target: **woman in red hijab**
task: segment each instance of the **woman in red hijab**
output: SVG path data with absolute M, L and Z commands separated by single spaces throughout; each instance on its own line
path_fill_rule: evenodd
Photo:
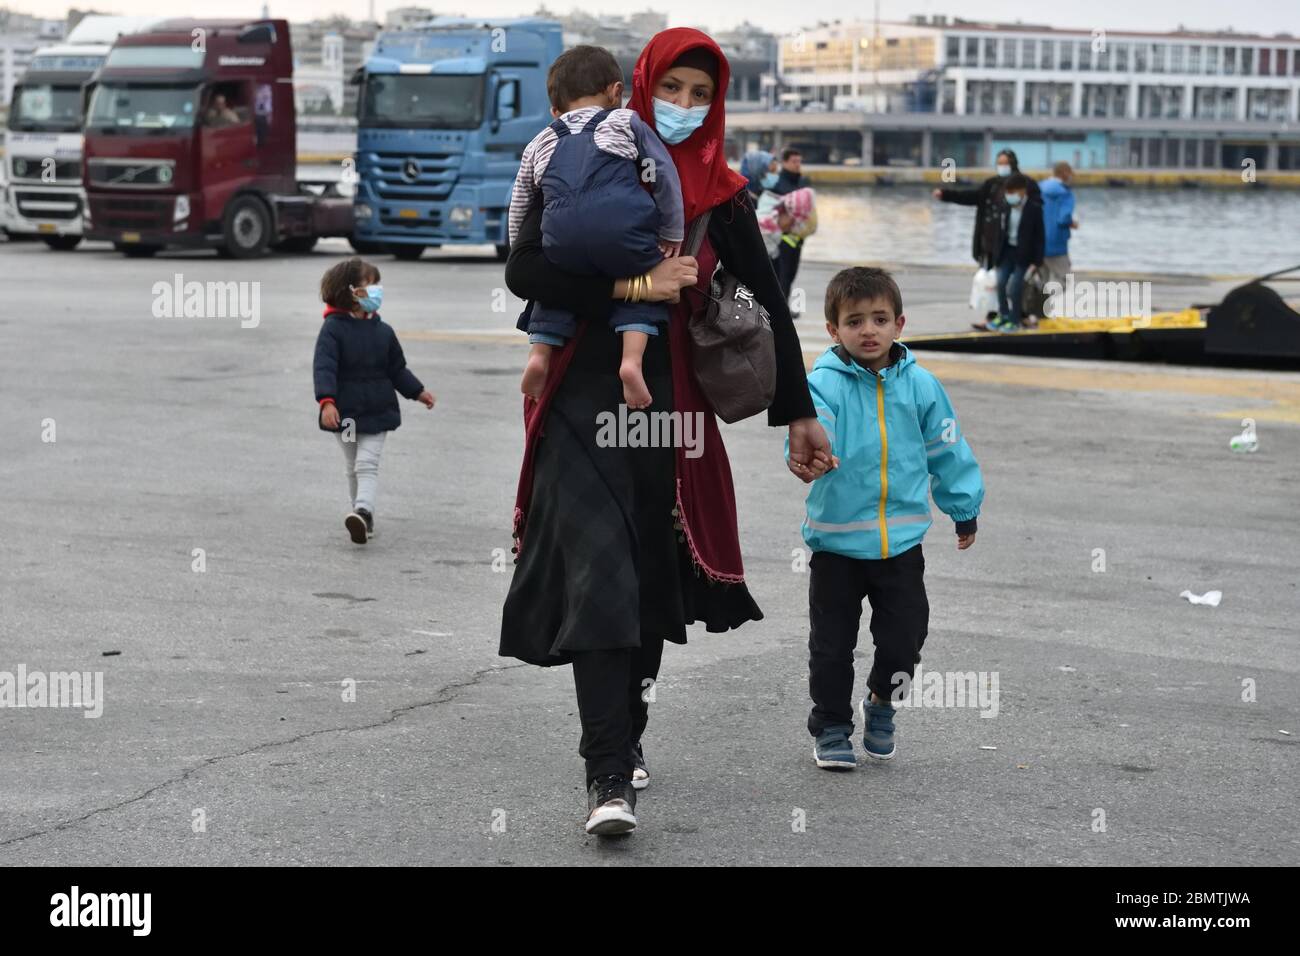
M 548 263 L 542 249 L 540 204 L 525 218 L 507 264 L 505 281 L 516 295 L 575 312 L 580 330 L 554 358 L 540 401 L 525 400 L 525 448 L 515 508 L 516 567 L 503 610 L 500 653 L 542 666 L 573 663 L 589 799 L 588 832 L 609 835 L 634 829 L 636 793 L 650 782 L 641 742 L 665 641 L 685 644 L 687 624 L 703 623 L 710 632 L 723 632 L 764 617 L 744 584 L 731 471 L 715 418 L 692 373 L 688 319 L 702 298 L 688 287 L 707 284 L 719 261 L 751 290 L 771 315 L 779 379 L 767 423 L 790 428 L 791 470 L 805 482 L 824 472 L 830 461 L 830 446 L 815 417 L 797 334 L 768 257 L 743 177 L 728 168 L 723 147 L 729 66 L 717 43 L 700 31 L 679 28 L 662 31 L 647 44 L 636 64 L 629 106 L 665 140 L 681 181 L 687 223 L 711 209 L 706 238 L 696 257 L 667 258 L 648 274 L 651 298 L 675 303 L 667 334 L 651 337 L 642 366 L 654 403 L 641 414 L 671 412 L 702 427 L 688 447 L 684 428 L 670 447 L 647 447 L 632 440 L 609 442 L 607 425 L 620 416 L 619 342 L 606 321 L 612 300 L 626 295 L 632 277 L 617 280 L 568 274 Z

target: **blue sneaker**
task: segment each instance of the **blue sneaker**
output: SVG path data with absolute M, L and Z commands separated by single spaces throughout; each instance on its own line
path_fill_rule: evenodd
M 823 729 L 822 733 L 815 739 L 814 758 L 818 767 L 830 770 L 852 770 L 856 768 L 857 762 L 849 736 L 852 731 L 852 725 L 832 725 Z
M 896 751 L 894 718 L 896 710 L 891 704 L 881 704 L 873 703 L 869 695 L 861 701 L 860 710 L 864 728 L 863 741 L 863 749 L 869 757 L 880 760 L 888 760 L 894 758 Z

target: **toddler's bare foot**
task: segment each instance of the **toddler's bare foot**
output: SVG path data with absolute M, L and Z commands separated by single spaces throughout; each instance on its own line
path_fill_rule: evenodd
M 549 360 L 549 349 L 545 352 L 539 351 L 533 352 L 529 355 L 521 381 L 521 392 L 539 402 L 547 379 Z
M 640 362 L 634 359 L 625 358 L 621 363 L 619 371 L 619 376 L 623 384 L 623 390 L 624 400 L 629 409 L 639 409 L 647 407 L 652 403 L 652 396 L 644 380 Z

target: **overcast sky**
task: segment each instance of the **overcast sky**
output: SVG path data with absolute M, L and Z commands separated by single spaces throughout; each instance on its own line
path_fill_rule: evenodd
M 1086 4 L 1034 2 L 1027 0 L 880 0 L 880 18 L 899 21 L 913 14 L 945 14 L 1007 22 L 1020 21 L 1091 30 L 1096 28 L 1165 31 L 1183 25 L 1190 29 L 1215 30 L 1231 27 L 1241 32 L 1300 34 L 1300 4 L 1292 0 L 1256 0 L 1248 3 L 1214 0 L 1091 0 Z M 594 0 L 579 3 L 551 0 L 550 8 L 561 13 L 575 8 L 601 13 L 622 14 L 648 8 L 667 11 L 670 25 L 696 25 L 714 29 L 727 28 L 745 18 L 769 30 L 783 32 L 814 25 L 820 20 L 871 18 L 872 0 L 663 0 Z M 263 0 L 192 0 L 181 8 L 164 0 L 84 0 L 76 5 L 56 0 L 2 0 L 11 9 L 54 18 L 63 18 L 70 6 L 131 15 L 189 15 L 190 10 L 206 11 L 226 17 L 260 16 Z M 410 5 L 428 6 L 440 13 L 459 13 L 472 9 L 476 16 L 513 16 L 535 12 L 538 0 L 453 0 L 447 3 L 420 4 L 404 0 L 373 0 L 379 20 L 387 9 Z M 268 0 L 271 15 L 293 21 L 306 20 L 336 12 L 361 20 L 371 7 L 367 0 Z

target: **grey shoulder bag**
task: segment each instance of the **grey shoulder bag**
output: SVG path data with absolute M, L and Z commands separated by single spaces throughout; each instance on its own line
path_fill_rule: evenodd
M 693 346 L 692 362 L 696 380 L 719 418 L 729 424 L 752 416 L 767 409 L 774 399 L 776 387 L 776 364 L 774 338 L 768 313 L 751 291 L 718 263 L 708 281 L 707 289 L 692 288 L 704 296 L 704 304 L 690 313 L 689 331 Z M 710 209 L 697 217 L 691 225 L 683 251 L 684 255 L 696 256 L 705 236 L 710 215 Z

